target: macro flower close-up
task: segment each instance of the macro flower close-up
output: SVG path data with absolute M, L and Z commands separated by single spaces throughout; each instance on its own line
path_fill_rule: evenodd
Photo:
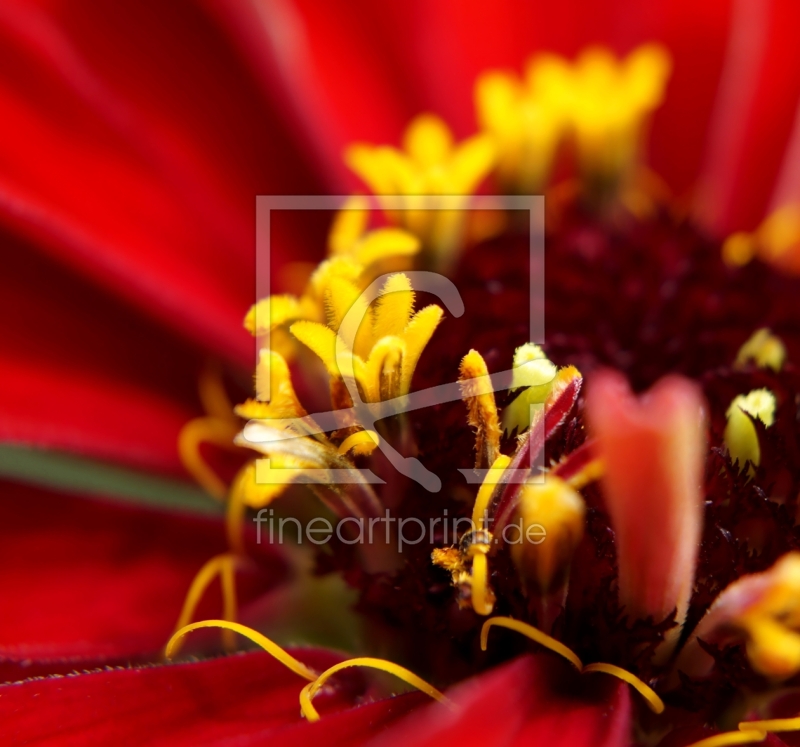
M 390 1 L 336 0 L 9 0 L 0 4 L 0 628 L 0 741 L 5 745 L 483 745 L 722 747 L 735 744 L 800 745 L 800 44 L 800 6 L 794 0 Z

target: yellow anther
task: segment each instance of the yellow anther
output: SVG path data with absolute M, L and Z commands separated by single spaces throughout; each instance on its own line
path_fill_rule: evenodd
M 403 138 L 404 150 L 360 144 L 349 147 L 345 153 L 346 164 L 379 196 L 397 196 L 403 198 L 402 210 L 393 205 L 387 211 L 389 218 L 422 239 L 430 263 L 445 264 L 460 247 L 464 226 L 460 208 L 474 192 L 494 164 L 494 146 L 489 136 L 477 135 L 456 145 L 446 124 L 436 116 L 426 114 L 418 117 L 410 123 Z M 437 209 L 439 195 L 465 197 L 458 204 L 448 203 L 447 209 Z
M 741 346 L 736 358 L 735 365 L 739 367 L 753 361 L 759 368 L 769 368 L 775 371 L 780 371 L 786 359 L 786 349 L 782 341 L 767 328 L 760 328 Z
M 542 55 L 532 60 L 528 73 L 529 86 L 538 100 L 553 111 L 561 112 L 574 136 L 582 170 L 593 182 L 614 183 L 630 169 L 637 159 L 642 134 L 647 118 L 662 102 L 671 64 L 665 48 L 649 43 L 636 49 L 623 60 L 618 60 L 607 50 L 600 48 L 586 49 L 572 66 L 563 59 L 550 55 Z
M 374 310 L 373 336 L 376 341 L 386 336 L 393 336 L 402 335 L 412 316 L 415 299 L 415 295 L 408 277 L 402 273 L 397 273 L 389 277 L 381 290 L 380 296 Z
M 548 179 L 556 151 L 565 129 L 565 119 L 563 110 L 544 97 L 536 95 L 532 87 L 510 74 L 499 72 L 489 72 L 479 77 L 475 89 L 475 100 L 478 120 L 482 129 L 493 137 L 497 150 L 497 168 L 499 179 L 506 189 L 524 194 L 541 192 Z
M 218 576 L 220 577 L 223 599 L 223 616 L 226 620 L 233 621 L 237 614 L 237 604 L 235 588 L 235 569 L 243 561 L 233 553 L 225 553 L 216 556 L 207 561 L 196 575 L 189 588 L 176 627 L 176 631 L 167 647 L 167 658 L 176 654 L 180 648 L 180 637 L 176 638 L 177 634 L 188 626 L 200 601 L 211 582 Z M 232 643 L 229 637 L 223 637 L 226 648 L 232 648 Z
M 543 484 L 529 482 L 522 485 L 517 513 L 519 518 L 519 536 L 511 544 L 512 558 L 524 583 L 540 593 L 546 593 L 562 587 L 566 582 L 572 557 L 584 533 L 585 504 L 582 497 L 565 482 L 556 477 L 548 476 Z
M 646 701 L 649 707 L 654 713 L 659 714 L 665 710 L 665 706 L 661 698 L 656 694 L 654 690 L 637 677 L 628 671 L 615 665 L 606 663 L 592 663 L 583 667 L 582 673 L 600 672 L 608 674 L 617 678 L 625 682 L 630 685 L 641 694 Z
M 501 432 L 499 426 L 498 413 L 491 381 L 486 364 L 482 356 L 475 350 L 471 350 L 461 361 L 459 379 L 463 397 L 468 409 L 468 422 L 476 431 L 476 469 L 485 469 L 490 467 L 498 457 Z
M 366 231 L 369 221 L 369 203 L 367 199 L 361 196 L 353 196 L 348 199 L 337 214 L 334 220 L 328 236 L 328 246 L 331 256 L 349 254 Z
M 371 430 L 365 430 L 353 434 L 346 438 L 341 444 L 338 449 L 338 454 L 343 455 L 351 451 L 357 456 L 368 455 L 376 448 L 379 442 L 379 438 L 377 433 Z
M 754 730 L 738 731 L 727 732 L 706 738 L 691 744 L 689 747 L 726 747 L 733 745 L 751 744 L 761 742 L 766 738 L 767 734 L 766 732 Z
M 742 731 L 752 730 L 770 732 L 783 732 L 796 731 L 800 730 L 800 717 L 790 718 L 759 720 L 740 722 L 738 728 Z
M 178 441 L 178 451 L 182 464 L 197 482 L 212 496 L 220 500 L 225 498 L 227 491 L 225 483 L 206 462 L 200 452 L 201 444 L 206 443 L 230 450 L 238 450 L 234 445 L 234 438 L 240 426 L 232 416 L 229 420 L 208 416 L 193 419 L 184 425 L 179 434 Z
M 382 260 L 397 257 L 409 257 L 418 253 L 420 249 L 420 242 L 418 238 L 407 232 L 396 228 L 381 228 L 368 232 L 355 246 L 351 251 L 352 258 L 366 268 Z
M 317 722 L 320 718 L 319 714 L 312 704 L 312 700 L 331 676 L 344 669 L 354 667 L 367 667 L 391 674 L 441 703 L 450 704 L 450 702 L 444 694 L 406 668 L 386 660 L 368 657 L 360 657 L 344 661 L 331 667 L 316 677 L 309 677 L 312 681 L 302 689 L 300 696 L 301 711 L 309 722 Z
M 259 301 L 252 306 L 245 317 L 244 324 L 245 328 L 255 336 L 265 335 L 277 327 L 304 316 L 300 300 L 290 295 L 274 295 Z
M 732 461 L 739 463 L 740 469 L 744 469 L 746 463 L 750 462 L 755 467 L 759 466 L 761 459 L 759 440 L 753 419 L 760 420 L 767 428 L 773 424 L 776 405 L 775 395 L 769 389 L 763 388 L 750 391 L 747 395 L 739 395 L 733 401 L 727 411 L 727 422 L 724 434 L 724 439 Z
M 349 280 L 336 279 L 332 282 L 328 308 L 328 326 L 312 321 L 296 321 L 290 328 L 293 335 L 313 351 L 322 360 L 332 380 L 354 379 L 364 401 L 376 402 L 403 396 L 409 392 L 414 371 L 420 356 L 442 318 L 442 309 L 435 304 L 413 313 L 414 294 L 407 276 L 398 272 L 387 279 L 376 304 L 367 306 L 360 292 Z M 354 318 L 359 322 L 357 332 L 351 323 Z M 346 314 L 348 330 L 342 327 Z M 354 305 L 359 308 L 351 313 Z
M 246 626 L 237 623 L 224 620 L 205 620 L 187 625 L 174 633 L 167 644 L 165 654 L 167 659 L 171 658 L 178 652 L 178 643 L 189 633 L 200 628 L 218 628 L 235 632 L 251 640 L 296 674 L 310 681 L 315 681 L 318 677 L 317 673 L 293 657 L 277 644 L 262 634 Z
M 583 665 L 579 657 L 569 648 L 554 638 L 546 634 L 529 624 L 507 617 L 494 617 L 485 621 L 482 627 L 480 641 L 482 651 L 487 651 L 488 634 L 491 627 L 495 626 L 507 628 L 519 633 L 565 658 L 579 671 L 583 670 Z
M 495 459 L 482 483 L 477 495 L 473 509 L 472 518 L 473 525 L 479 530 L 486 529 L 484 522 L 495 489 L 503 473 L 512 461 L 510 457 L 504 455 L 500 455 Z

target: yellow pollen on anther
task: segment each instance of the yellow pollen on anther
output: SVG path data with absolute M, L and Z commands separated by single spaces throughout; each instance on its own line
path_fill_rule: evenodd
M 180 641 L 189 633 L 195 630 L 203 628 L 218 628 L 235 632 L 251 640 L 296 674 L 310 681 L 315 681 L 318 677 L 317 673 L 293 657 L 280 646 L 262 634 L 246 626 L 237 623 L 224 620 L 205 620 L 184 626 L 175 632 L 167 644 L 165 651 L 165 658 L 172 659 L 177 653 Z
M 739 722 L 738 728 L 743 731 L 749 730 L 753 730 L 771 732 L 788 732 L 800 730 L 800 717 L 792 717 L 794 718 L 771 719 Z
M 468 409 L 468 424 L 475 429 L 476 469 L 486 469 L 492 466 L 498 457 L 501 433 L 497 408 L 491 381 L 486 363 L 480 353 L 473 349 L 462 358 L 459 371 L 459 380 L 462 392 L 462 397 Z
M 615 665 L 606 663 L 595 663 L 584 666 L 579 657 L 567 646 L 533 626 L 518 620 L 507 617 L 494 617 L 485 621 L 481 630 L 480 643 L 482 651 L 487 651 L 488 633 L 492 626 L 504 627 L 519 633 L 565 658 L 581 673 L 589 673 L 596 672 L 608 674 L 625 682 L 633 687 L 643 696 L 651 710 L 659 715 L 665 708 L 663 701 L 646 683 L 628 671 Z
M 314 680 L 304 687 L 300 695 L 300 701 L 301 711 L 308 721 L 315 722 L 321 718 L 312 703 L 312 699 L 331 676 L 344 669 L 354 667 L 366 667 L 386 672 L 393 675 L 439 702 L 449 705 L 451 703 L 444 694 L 409 670 L 392 662 L 383 659 L 368 657 L 360 657 L 344 661 L 331 667 L 318 676 L 309 679 Z

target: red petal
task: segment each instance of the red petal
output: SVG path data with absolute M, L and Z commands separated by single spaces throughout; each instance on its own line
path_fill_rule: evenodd
M 100 672 L 64 678 L 29 681 L 0 688 L 0 719 L 6 739 L 13 736 L 14 743 L 81 747 L 87 744 L 148 745 L 219 745 L 264 743 L 276 738 L 280 744 L 307 744 L 312 735 L 327 744 L 347 744 L 348 736 L 378 731 L 379 727 L 420 702 L 416 697 L 402 697 L 325 717 L 324 721 L 311 725 L 301 722 L 298 697 L 305 681 L 266 654 L 259 652 L 194 663 Z M 342 658 L 325 650 L 297 649 L 291 653 L 320 672 Z M 351 705 L 357 689 L 318 695 L 326 711 L 339 711 Z
M 226 549 L 222 522 L 192 517 L 157 513 L 65 496 L 4 482 L 0 504 L 0 584 L 6 604 L 0 620 L 0 656 L 19 660 L 56 659 L 68 657 L 117 659 L 156 653 L 171 635 L 193 576 L 210 557 Z M 270 588 L 282 572 L 282 564 L 274 557 L 265 559 L 259 580 L 261 593 Z M 199 615 L 217 616 L 221 607 L 212 588 Z
M 433 704 L 413 714 L 375 742 L 375 747 L 389 747 L 413 744 L 417 747 L 466 744 L 517 745 L 543 744 L 576 747 L 607 747 L 629 745 L 630 703 L 626 685 L 594 675 L 579 675 L 567 665 L 548 655 L 523 657 L 463 683 L 446 693 L 456 704 L 456 711 L 449 711 L 441 704 Z
M 29 3 L 4 4 L 0 18 L 3 52 L 1 59 L 0 110 L 5 133 L 0 149 L 0 219 L 96 279 L 210 347 L 249 365 L 252 347 L 240 325 L 243 313 L 252 302 L 254 199 L 258 193 L 318 191 L 303 160 L 274 116 L 261 102 L 258 90 L 230 47 L 193 3 L 107 5 L 87 12 L 82 3 L 56 4 L 48 17 Z
M 800 8 L 795 3 L 774 1 L 752 4 L 741 3 L 733 19 L 732 33 L 710 136 L 708 157 L 699 188 L 699 211 L 706 223 L 721 232 L 755 228 L 765 215 L 791 134 L 800 95 L 800 78 L 796 75 L 800 54 L 793 31 L 800 23 Z
M 6 322 L 0 326 L 0 440 L 58 449 L 122 462 L 141 467 L 183 474 L 176 447 L 177 436 L 183 424 L 200 411 L 196 390 L 202 363 L 199 352 L 173 334 L 131 311 L 122 302 L 33 252 L 29 247 L 1 234 L 0 239 L 7 251 L 0 280 L 0 317 Z

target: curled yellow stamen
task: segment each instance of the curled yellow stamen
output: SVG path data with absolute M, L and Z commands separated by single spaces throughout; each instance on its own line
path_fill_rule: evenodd
M 230 419 L 226 420 L 213 416 L 206 416 L 193 419 L 184 425 L 178 437 L 178 449 L 181 462 L 194 479 L 210 494 L 219 500 L 223 500 L 227 492 L 226 485 L 205 461 L 200 453 L 200 443 L 208 443 L 231 450 L 239 450 L 232 441 L 240 428 L 230 412 Z
M 210 583 L 219 575 L 221 583 L 223 599 L 223 616 L 231 621 L 235 619 L 237 612 L 237 605 L 234 576 L 237 564 L 241 560 L 231 553 L 225 553 L 213 557 L 204 564 L 193 580 L 187 593 L 176 627 L 176 632 L 167 647 L 166 657 L 170 657 L 170 645 L 174 646 L 171 653 L 176 654 L 180 647 L 175 637 L 179 631 L 186 628 L 195 612 L 198 605 Z M 223 639 L 226 648 L 232 648 L 232 641 L 229 636 Z
M 562 643 L 531 625 L 508 617 L 493 617 L 484 622 L 481 632 L 480 644 L 482 652 L 487 650 L 488 636 L 489 629 L 493 626 L 505 627 L 521 634 L 565 658 L 577 669 L 582 673 L 602 672 L 614 676 L 632 686 L 644 697 L 652 711 L 658 714 L 662 713 L 665 708 L 663 701 L 649 686 L 636 676 L 624 669 L 615 665 L 606 663 L 594 663 L 584 666 L 581 660 L 572 650 Z
M 534 627 L 523 622 L 506 617 L 493 617 L 486 621 L 482 627 L 480 643 L 482 651 L 486 651 L 487 647 L 489 629 L 493 626 L 504 627 L 516 631 L 565 658 L 580 671 L 584 668 L 579 657 L 565 645 Z
M 413 673 L 401 666 L 386 660 L 368 657 L 361 657 L 344 661 L 331 667 L 317 677 L 309 684 L 304 687 L 300 695 L 300 703 L 302 712 L 309 722 L 316 722 L 321 718 L 312 703 L 312 699 L 330 677 L 343 669 L 357 666 L 371 668 L 383 671 L 393 675 L 416 688 L 439 702 L 449 704 L 450 702 L 444 694 Z
M 726 747 L 729 745 L 751 744 L 763 741 L 768 736 L 766 732 L 752 730 L 754 731 L 735 731 L 723 733 L 706 738 L 692 744 L 688 747 Z
M 292 671 L 309 681 L 313 681 L 318 676 L 315 672 L 293 657 L 277 644 L 259 632 L 240 624 L 223 620 L 205 620 L 187 625 L 174 633 L 167 644 L 165 654 L 166 659 L 171 659 L 177 652 L 179 643 L 184 636 L 193 631 L 202 628 L 220 628 L 238 633 L 255 643 Z
M 504 470 L 508 467 L 511 462 L 511 458 L 504 455 L 500 455 L 494 461 L 478 492 L 473 509 L 472 520 L 473 524 L 479 529 L 484 529 L 484 517 L 488 510 L 491 498 L 498 481 Z
M 626 670 L 612 664 L 604 663 L 593 663 L 584 666 L 582 673 L 599 672 L 605 673 L 614 676 L 630 685 L 640 693 L 646 701 L 651 710 L 658 715 L 663 712 L 666 707 L 660 697 L 647 685 L 640 679 Z
M 770 732 L 783 732 L 796 731 L 800 730 L 800 717 L 762 720 L 740 722 L 738 728 L 742 731 L 752 730 Z

